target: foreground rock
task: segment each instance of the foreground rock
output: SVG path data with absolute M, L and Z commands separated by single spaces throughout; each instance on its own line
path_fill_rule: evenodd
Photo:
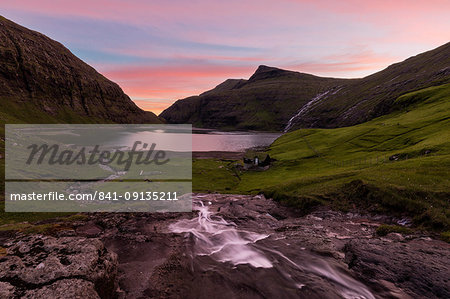
M 118 264 L 116 254 L 107 251 L 102 242 L 97 239 L 89 239 L 81 237 L 65 237 L 57 238 L 49 236 L 33 235 L 18 237 L 5 244 L 8 254 L 0 258 L 0 280 L 2 284 L 0 298 L 12 298 L 16 297 L 31 298 L 110 298 L 114 296 L 116 289 L 117 268 Z
M 345 286 L 349 290 L 365 291 L 358 282 L 365 286 L 375 298 L 450 298 L 449 284 L 450 245 L 444 242 L 432 239 L 419 232 L 408 235 L 392 233 L 382 237 L 376 235 L 376 228 L 383 223 L 394 223 L 399 220 L 384 216 L 372 216 L 338 212 L 325 209 L 300 217 L 269 199 L 259 196 L 225 195 L 198 195 L 204 204 L 209 206 L 209 211 L 213 212 L 211 220 L 220 222 L 220 216 L 229 224 L 222 229 L 227 231 L 234 222 L 237 233 L 243 237 L 250 232 L 269 235 L 253 243 L 249 241 L 248 246 L 264 256 L 273 266 L 268 268 L 248 266 L 258 260 L 249 258 L 248 264 L 230 261 L 217 263 L 217 252 L 209 256 L 197 255 L 195 248 L 200 243 L 195 241 L 200 231 L 188 233 L 185 242 L 186 249 L 177 256 L 167 260 L 151 278 L 160 283 L 148 293 L 160 298 L 169 297 L 183 298 L 178 292 L 180 288 L 185 290 L 184 297 L 197 298 L 206 298 L 213 295 L 217 298 L 238 298 L 244 296 L 248 298 L 276 297 L 293 298 L 319 298 L 341 296 L 347 293 L 339 288 Z M 223 236 L 221 228 L 213 234 L 215 239 Z M 299 287 L 295 290 L 288 280 L 294 280 Z M 240 255 L 243 251 L 238 251 L 235 255 Z M 224 245 L 230 248 L 225 239 Z M 369 294 L 363 298 L 371 298 Z M 223 260 L 224 256 L 218 258 Z
M 17 236 L 0 243 L 7 251 L 7 255 L 0 258 L 0 298 L 22 297 L 29 298 L 110 298 L 114 296 L 120 298 L 330 298 L 345 296 L 355 298 L 353 291 L 366 295 L 357 298 L 449 298 L 449 269 L 450 245 L 418 233 L 403 235 L 392 233 L 382 237 L 375 235 L 376 228 L 383 223 L 392 223 L 398 220 L 383 216 L 369 216 L 321 209 L 304 216 L 296 215 L 292 210 L 262 196 L 207 194 L 195 194 L 194 199 L 198 204 L 200 200 L 210 213 L 210 219 L 199 218 L 199 212 L 156 214 L 135 213 L 88 215 L 81 221 L 74 222 L 67 230 L 56 230 L 52 236 Z M 210 242 L 200 243 L 199 237 L 208 235 L 207 228 L 214 228 L 212 238 L 207 238 L 217 249 L 222 242 L 228 250 L 208 252 Z M 200 225 L 210 222 L 204 231 Z
M 360 240 L 356 239 L 346 244 L 345 248 L 346 258 L 349 268 L 355 271 L 362 279 L 376 283 L 382 281 L 393 283 L 403 289 L 408 290 L 408 293 L 415 298 L 431 298 L 435 297 L 444 298 L 450 298 L 450 246 L 447 246 L 441 242 L 428 239 L 420 238 L 407 241 L 399 241 L 397 234 L 391 234 L 390 238 L 378 238 L 370 240 Z

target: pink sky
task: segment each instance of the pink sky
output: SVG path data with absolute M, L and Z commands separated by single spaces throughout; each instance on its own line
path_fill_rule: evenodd
M 212 88 L 228 78 L 249 78 L 258 65 L 262 64 L 324 76 L 343 77 L 361 77 L 382 69 L 390 64 L 444 44 L 450 40 L 450 1 L 444 0 L 416 1 L 407 0 L 385 1 L 358 1 L 246 0 L 210 1 L 204 0 L 158 0 L 154 1 L 130 0 L 53 1 L 49 0 L 2 0 L 2 15 L 27 27 L 41 32 L 61 42 L 75 54 L 122 87 L 125 92 L 142 108 L 159 113 L 177 99 L 197 94 Z

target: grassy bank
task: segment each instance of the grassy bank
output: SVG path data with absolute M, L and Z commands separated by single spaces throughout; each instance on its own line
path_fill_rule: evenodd
M 333 129 L 301 129 L 284 135 L 274 142 L 267 152 L 276 160 L 268 171 L 237 172 L 231 162 L 215 160 L 198 160 L 194 162 L 194 191 L 211 191 L 231 193 L 263 193 L 287 204 L 305 211 L 316 205 L 326 204 L 342 210 L 357 208 L 373 212 L 386 213 L 412 217 L 417 225 L 442 231 L 450 230 L 450 100 L 450 83 L 406 94 L 398 98 L 395 103 L 396 112 L 356 126 Z

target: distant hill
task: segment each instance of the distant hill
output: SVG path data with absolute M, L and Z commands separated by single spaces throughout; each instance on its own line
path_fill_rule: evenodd
M 231 79 L 227 80 L 215 88 L 200 95 L 177 101 L 160 115 L 170 123 L 190 123 L 197 127 L 229 129 L 282 130 L 292 115 L 318 93 L 334 88 L 346 83 L 348 80 L 343 79 L 323 78 L 307 74 L 283 70 L 266 66 L 259 66 L 255 73 L 247 80 L 239 80 Z
M 348 126 L 364 122 L 393 111 L 393 101 L 401 95 L 419 89 L 450 82 L 450 42 L 440 47 L 392 65 L 385 69 L 372 75 L 359 79 L 342 79 L 326 78 L 264 66 L 260 66 L 248 80 L 229 79 L 213 89 L 202 94 L 177 101 L 160 115 L 170 123 L 191 123 L 195 126 L 213 128 L 234 129 L 273 130 L 279 131 L 307 127 L 328 128 Z
M 144 111 L 135 105 L 116 83 L 109 80 L 74 55 L 61 44 L 40 33 L 30 30 L 0 16 L 0 117 L 3 123 L 12 122 L 36 122 L 40 123 L 69 122 L 79 123 L 83 122 L 148 123 L 161 123 L 160 119 L 153 113 Z

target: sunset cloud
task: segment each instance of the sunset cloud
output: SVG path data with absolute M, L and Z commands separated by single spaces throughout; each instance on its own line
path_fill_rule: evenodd
M 396 57 L 389 54 L 377 54 L 370 50 L 360 48 L 356 48 L 347 53 L 330 55 L 326 56 L 314 61 L 310 61 L 302 62 L 298 64 L 286 65 L 287 68 L 298 70 L 302 72 L 312 73 L 317 75 L 347 78 L 358 77 L 359 73 L 361 78 L 368 71 L 372 71 L 375 69 L 381 69 L 388 65 L 399 61 L 402 57 Z
M 219 84 L 225 78 L 231 77 L 236 78 L 246 77 L 254 71 L 253 66 L 208 65 L 208 63 L 203 65 L 150 66 L 137 66 L 109 67 L 104 66 L 99 69 L 106 77 L 114 79 L 123 88 L 125 92 L 133 97 L 138 97 L 145 98 L 149 96 L 176 100 L 191 95 L 196 95 Z M 145 108 L 150 107 L 150 104 L 146 103 Z M 155 110 L 160 108 L 155 105 Z
M 381 0 L 368 1 L 348 0 L 340 1 L 310 0 L 237 0 L 221 1 L 197 0 L 191 1 L 175 0 L 131 1 L 115 0 L 77 1 L 59 0 L 2 0 L 2 14 L 20 24 L 43 33 L 61 42 L 75 54 L 121 86 L 128 95 L 142 108 L 159 112 L 177 99 L 197 94 L 212 88 L 228 78 L 249 78 L 260 63 L 323 76 L 344 77 L 361 77 L 382 69 L 393 63 L 448 42 L 450 38 L 450 1 L 444 0 L 416 1 L 402 0 L 395 1 Z

